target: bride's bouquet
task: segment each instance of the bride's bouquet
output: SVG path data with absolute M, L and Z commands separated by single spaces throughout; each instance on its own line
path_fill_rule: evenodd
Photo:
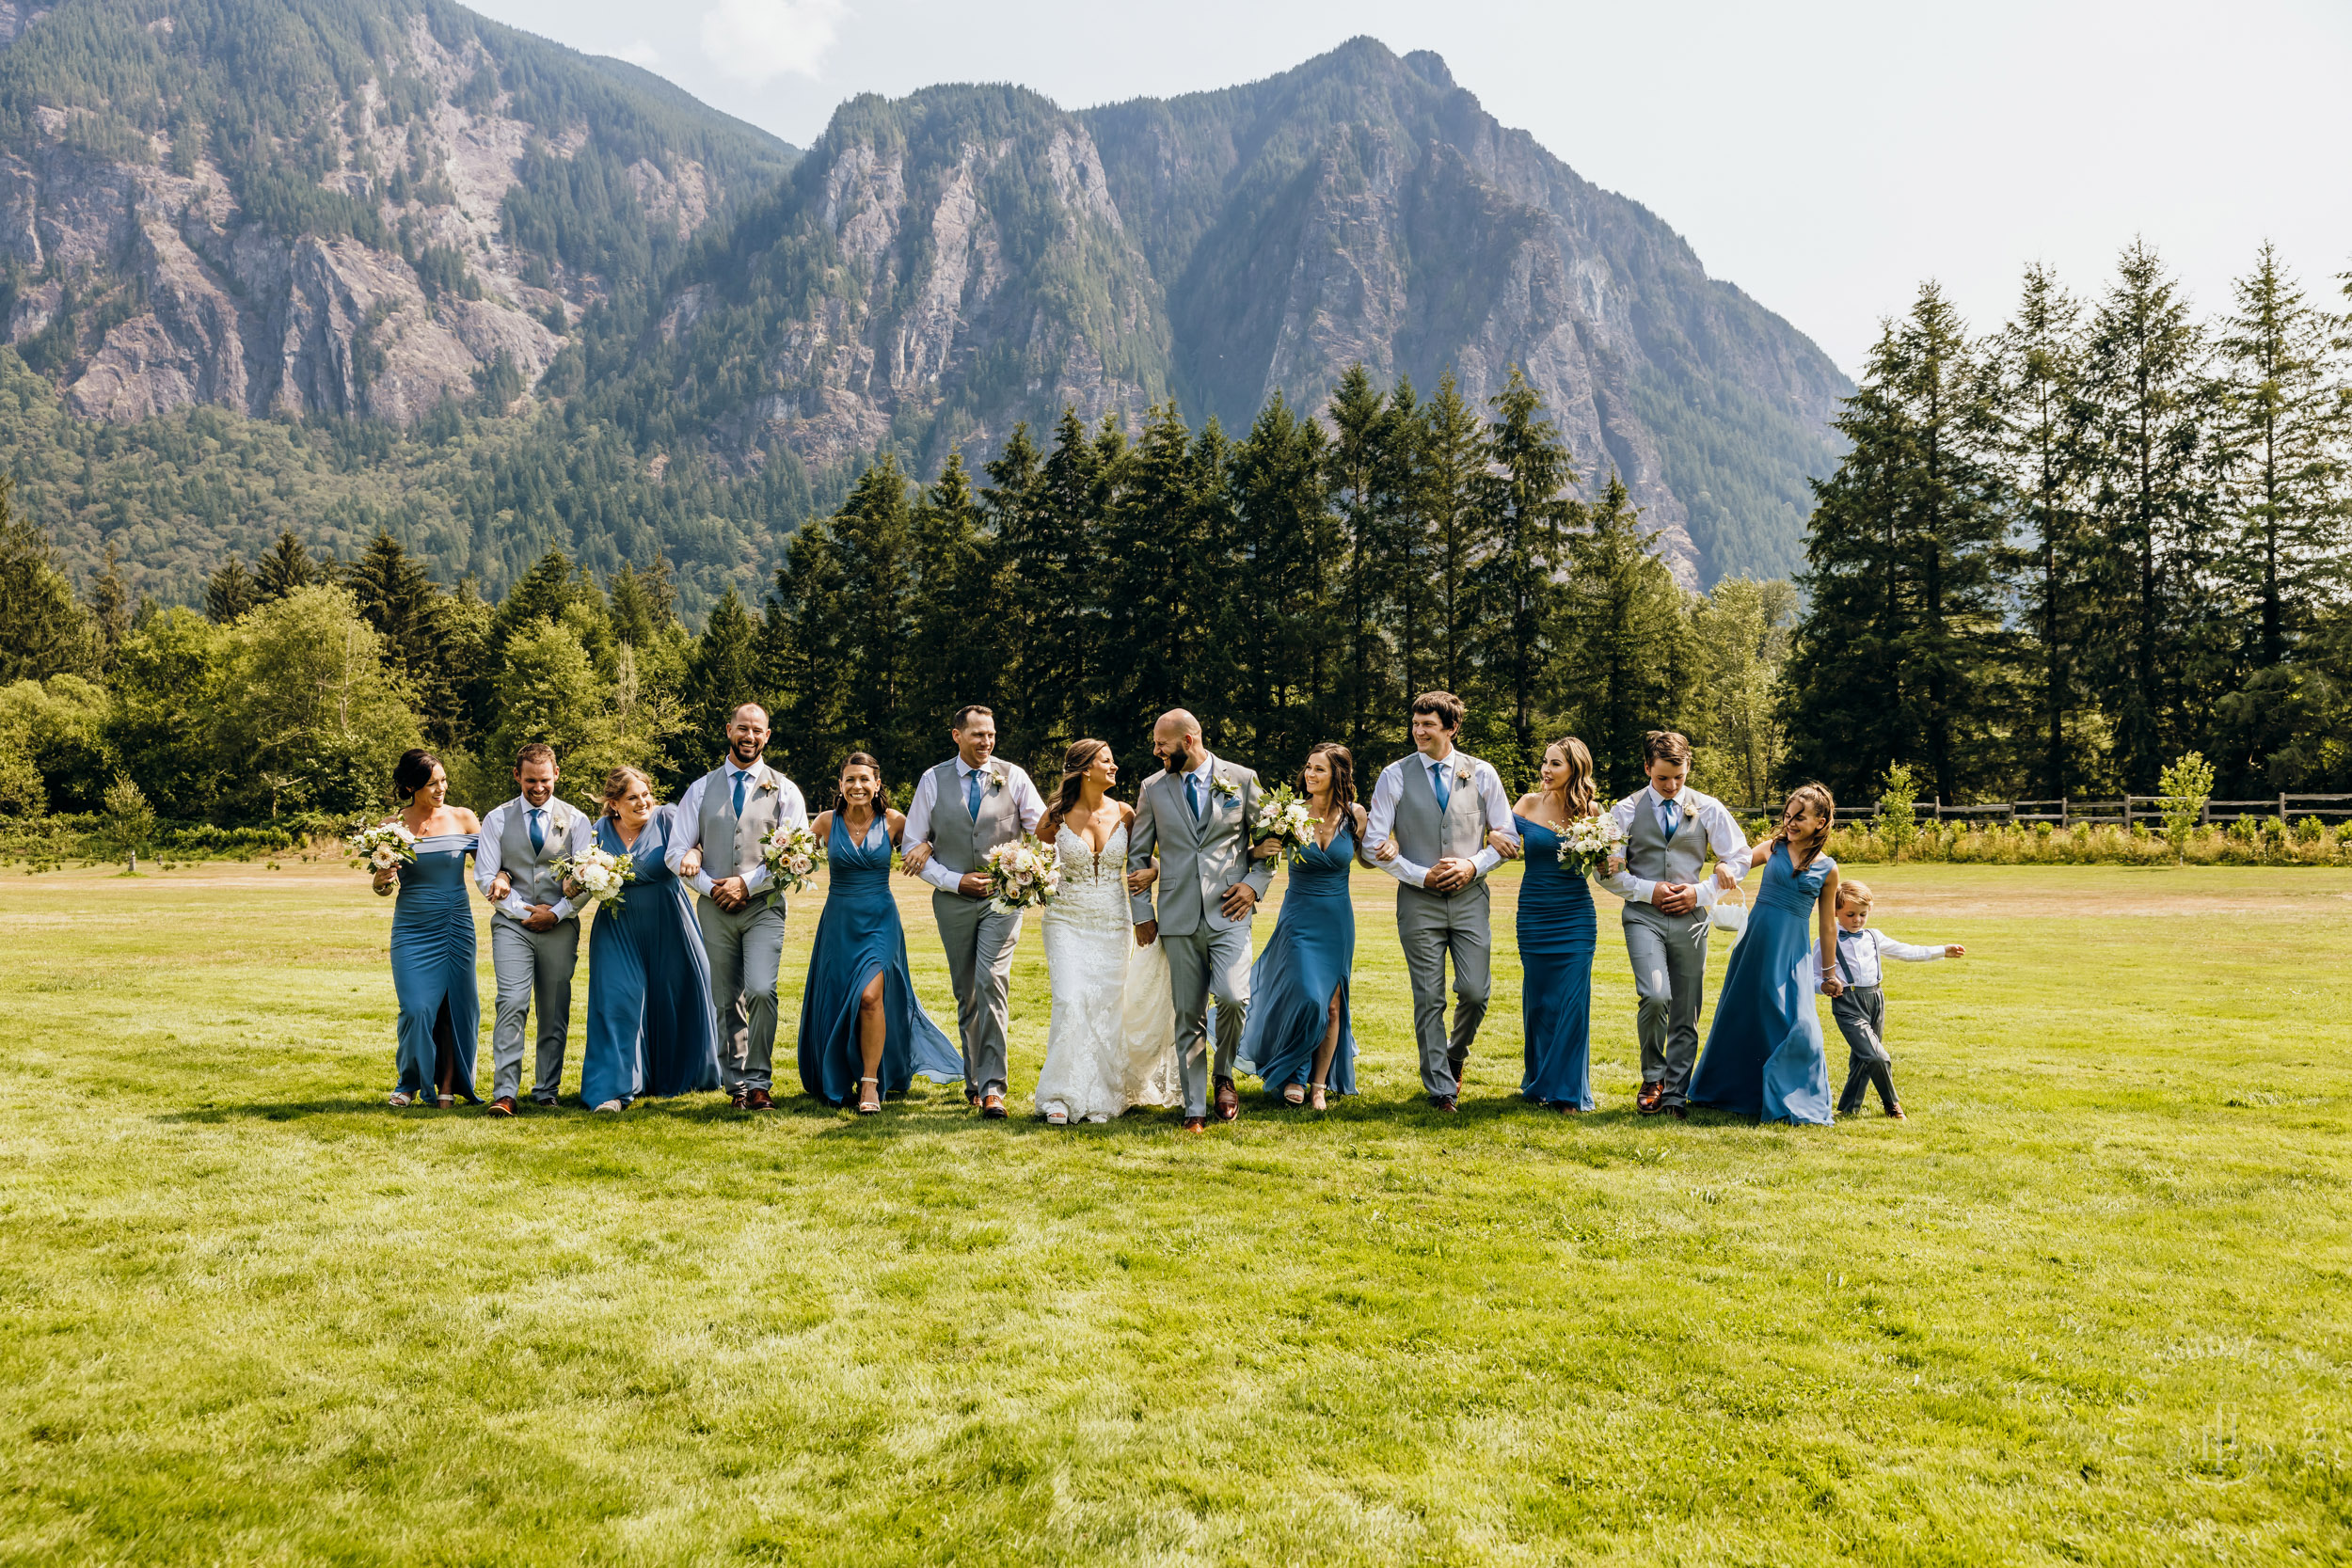
M 805 891 L 815 885 L 817 868 L 826 863 L 826 854 L 806 824 L 779 823 L 763 837 L 760 847 L 761 858 L 771 879 L 767 901 L 771 905 L 787 894 Z
M 596 902 L 616 906 L 621 902 L 627 885 L 635 879 L 634 860 L 593 847 L 580 854 L 558 861 L 555 867 L 559 874 L 577 886 Z
M 1612 813 L 1577 818 L 1558 832 L 1558 861 L 1562 867 L 1572 874 L 1589 876 L 1602 870 L 1611 860 L 1622 853 L 1626 835 Z
M 1061 870 L 1057 852 L 1029 835 L 996 846 L 986 854 L 979 873 L 988 880 L 990 902 L 998 910 L 1009 913 L 1030 906 L 1050 904 L 1060 892 Z
M 1250 840 L 1253 846 L 1271 838 L 1280 842 L 1284 857 L 1294 863 L 1314 839 L 1314 821 L 1307 802 L 1289 784 L 1277 786 L 1263 797 L 1252 818 Z
M 357 864 L 363 864 L 375 876 L 415 862 L 417 837 L 405 826 L 395 820 L 356 831 L 346 841 Z

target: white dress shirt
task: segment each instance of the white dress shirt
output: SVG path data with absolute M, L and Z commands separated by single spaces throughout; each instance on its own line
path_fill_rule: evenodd
M 1837 932 L 1837 977 L 1851 986 L 1876 987 L 1883 983 L 1882 956 L 1904 961 L 1920 962 L 1940 960 L 1947 957 L 1944 945 L 1918 946 L 1902 942 L 1869 926 L 1858 933 L 1846 931 L 1841 926 Z
M 678 802 L 675 819 L 675 831 L 663 857 L 673 872 L 676 874 L 687 852 L 700 846 L 701 808 L 705 789 L 713 777 L 707 772 L 689 784 Z M 776 782 L 780 795 L 777 821 L 780 827 L 805 827 L 808 823 L 804 799 L 798 787 L 779 771 L 770 768 L 767 773 Z M 745 776 L 745 800 L 759 785 L 760 767 L 739 768 L 730 757 L 722 763 L 725 771 L 719 776 L 720 785 L 732 793 L 737 776 Z M 758 894 L 771 880 L 765 863 L 757 863 L 740 872 L 747 895 Z M 706 870 L 697 870 L 690 883 L 702 895 L 710 896 L 716 882 Z
M 1002 772 L 1024 834 L 1034 833 L 1047 809 L 1033 782 L 1022 768 L 993 758 L 977 768 L 963 762 L 960 754 L 954 759 L 957 783 L 955 797 L 944 809 L 966 811 L 964 793 L 972 773 L 981 772 L 983 797 L 989 788 L 986 773 L 993 771 Z M 918 780 L 906 814 L 902 844 L 909 847 L 929 843 L 931 816 L 940 808 L 937 769 L 928 768 Z M 944 891 L 958 892 L 961 874 L 946 868 L 934 856 L 925 862 L 918 873 L 921 879 Z
M 1403 790 L 1404 768 L 1409 767 L 1455 768 L 1461 753 L 1450 748 L 1445 758 L 1434 760 L 1420 752 L 1385 767 L 1376 782 L 1369 808 L 1365 837 L 1368 852 L 1375 852 L 1390 840 Z M 1518 840 L 1512 800 L 1505 792 L 1496 770 L 1482 759 L 1474 763 L 1470 786 L 1478 791 L 1487 829 L 1501 832 L 1515 844 Z M 1401 853 L 1392 860 L 1374 862 L 1391 876 L 1410 886 L 1423 887 L 1431 868 L 1414 863 Z M 1482 837 L 1481 846 L 1470 859 L 1477 877 L 1488 875 L 1504 857 Z
M 543 836 L 551 833 L 553 797 L 546 807 L 532 808 L 519 796 L 493 808 L 483 820 L 475 856 L 475 874 L 479 889 L 486 898 L 502 866 L 501 833 L 510 816 L 518 813 L 529 815 L 540 814 Z M 594 845 L 594 819 L 575 806 L 564 807 L 572 820 L 562 853 L 575 858 Z M 494 906 L 518 922 L 529 920 L 532 909 L 511 888 L 505 898 Z M 550 908 L 558 922 L 577 912 L 570 897 L 560 897 Z
M 1696 820 L 1717 860 L 1729 863 L 1740 877 L 1747 873 L 1749 846 L 1742 832 L 1730 811 L 1719 801 L 1686 786 L 1674 797 L 1684 820 Z M 1612 813 L 1618 827 L 1629 840 L 1637 811 L 1658 812 L 1662 800 L 1653 786 L 1647 786 L 1617 802 Z M 1601 879 L 1604 885 L 1625 901 L 1654 903 L 1659 882 L 1641 879 L 1623 867 Z M 1704 907 L 1713 904 L 1721 895 L 1716 880 L 1709 876 L 1698 884 L 1699 904 Z

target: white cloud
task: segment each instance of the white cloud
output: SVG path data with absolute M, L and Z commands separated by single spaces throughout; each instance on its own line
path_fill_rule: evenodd
M 839 23 L 848 10 L 842 0 L 722 0 L 701 19 L 701 43 L 706 55 L 723 74 L 757 87 L 789 72 L 815 78 L 820 59 L 836 39 Z
M 646 40 L 640 38 L 612 52 L 614 57 L 648 70 L 654 69 L 660 61 L 660 52 Z

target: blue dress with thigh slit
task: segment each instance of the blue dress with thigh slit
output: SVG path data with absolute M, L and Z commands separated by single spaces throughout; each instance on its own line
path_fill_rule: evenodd
M 669 1096 L 719 1088 L 718 1037 L 707 957 L 685 886 L 666 865 L 665 849 L 676 817 L 675 805 L 658 806 L 633 846 L 624 846 L 613 819 L 602 816 L 595 826 L 597 847 L 632 862 L 634 875 L 618 902 L 598 905 L 591 927 L 587 1037 L 581 1070 L 581 1100 L 591 1107 L 614 1100 L 626 1104 L 640 1095 Z
M 1814 1001 L 1818 975 L 1815 938 L 1818 901 L 1835 862 L 1820 854 L 1798 873 L 1785 843 L 1774 846 L 1744 930 L 1733 949 L 1706 1046 L 1690 1084 L 1689 1101 L 1770 1120 L 1830 1126 L 1834 1118 L 1822 1034 Z
M 1523 968 L 1524 1097 L 1546 1105 L 1567 1105 L 1586 1111 L 1594 1107 L 1590 1080 L 1591 971 L 1597 938 L 1595 908 L 1586 876 L 1559 864 L 1559 835 L 1549 827 L 1516 816 L 1524 847 L 1525 867 L 1516 915 L 1517 942 Z
M 477 982 L 477 941 L 464 863 L 477 844 L 474 833 L 449 833 L 418 839 L 413 862 L 399 867 L 399 888 L 389 940 L 389 957 L 399 1010 L 397 1032 L 398 1091 L 412 1096 L 434 1097 L 442 1064 L 452 1064 L 452 1093 L 478 1104 L 472 1075 L 478 1042 L 480 1008 Z
M 1275 931 L 1253 966 L 1248 1010 L 1236 1058 L 1257 1072 L 1269 1091 L 1311 1082 L 1313 1057 L 1327 1032 L 1331 1000 L 1348 985 L 1356 935 L 1349 879 L 1357 844 L 1352 815 L 1336 830 L 1328 846 L 1305 845 L 1292 864 Z M 1356 1046 L 1349 1020 L 1350 999 L 1342 994 L 1340 1037 L 1327 1074 L 1326 1089 L 1338 1094 L 1356 1094 Z
M 893 849 L 886 820 L 879 813 L 863 844 L 851 843 L 842 812 L 834 812 L 828 841 L 829 885 L 810 958 L 801 1016 L 797 1063 L 805 1091 L 834 1105 L 854 1104 L 864 1069 L 858 1040 L 858 999 L 877 973 L 882 974 L 886 1043 L 877 1074 L 882 1096 L 903 1092 L 918 1073 L 944 1084 L 962 1078 L 961 1051 L 922 1007 L 914 990 L 902 925 L 890 881 Z

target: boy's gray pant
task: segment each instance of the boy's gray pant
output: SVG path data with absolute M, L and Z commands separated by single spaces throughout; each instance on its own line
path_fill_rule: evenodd
M 772 1056 L 778 1019 L 777 980 L 786 924 L 785 909 L 756 898 L 740 911 L 728 911 L 707 897 L 697 900 L 696 915 L 708 963 L 713 1001 L 721 1034 L 719 1055 L 723 1089 L 731 1094 L 754 1089 L 772 1090 Z
M 490 920 L 496 998 L 492 1052 L 494 1074 L 493 1097 L 519 1098 L 526 1021 L 536 999 L 538 1019 L 532 1099 L 551 1102 L 558 1093 L 565 1053 L 571 985 L 576 967 L 580 922 L 576 918 L 560 921 L 549 930 L 535 933 L 510 918 L 495 915 Z
M 957 893 L 934 890 L 931 901 L 949 967 L 952 990 L 958 1005 L 960 1041 L 968 1096 L 1006 1090 L 1008 1074 L 1009 981 L 1024 917 L 1020 911 L 998 911 L 988 899 L 968 898 Z
M 1622 907 L 1622 925 L 1638 996 L 1637 1022 L 1644 1085 L 1661 1085 L 1661 1107 L 1670 1108 L 1683 1104 L 1700 1044 L 1696 1022 L 1703 1004 L 1708 927 L 1704 908 L 1678 915 L 1666 915 L 1647 903 L 1629 902 Z
M 1832 1000 L 1832 1014 L 1850 1048 L 1850 1069 L 1836 1108 L 1843 1114 L 1859 1110 L 1867 1087 L 1877 1086 L 1884 1110 L 1893 1110 L 1898 1103 L 1891 1079 L 1891 1056 L 1883 1043 L 1883 993 L 1880 986 L 1851 987 Z
M 1456 1098 L 1470 1048 L 1483 1021 L 1490 994 L 1490 899 L 1483 879 L 1449 896 L 1407 884 L 1398 888 L 1397 920 L 1413 995 L 1415 1030 L 1424 1091 L 1434 1098 Z M 1448 956 L 1453 962 L 1455 1003 L 1451 1033 L 1445 1026 L 1445 979 Z
M 1169 965 L 1179 1071 L 1186 1117 L 1207 1117 L 1211 1073 L 1205 1043 L 1206 1016 L 1211 996 L 1216 999 L 1215 1078 L 1232 1079 L 1249 1000 L 1252 958 L 1251 930 L 1248 924 L 1218 931 L 1204 924 L 1182 936 L 1158 935 Z

